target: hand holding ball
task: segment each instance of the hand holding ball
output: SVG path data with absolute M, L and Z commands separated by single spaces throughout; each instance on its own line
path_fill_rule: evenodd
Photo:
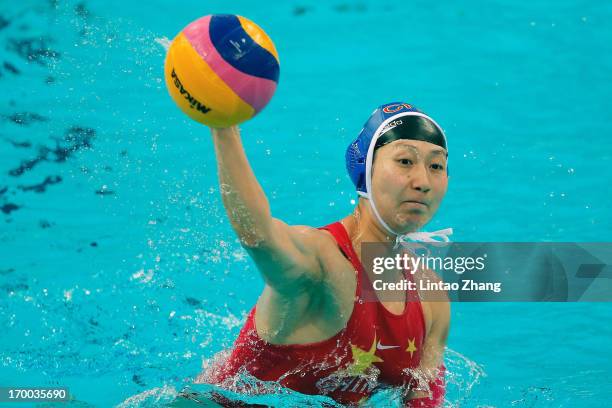
M 277 52 L 271 40 L 263 30 L 251 21 L 243 17 L 234 15 L 208 15 L 189 24 L 174 38 L 167 52 L 165 63 L 165 82 L 171 97 L 183 112 L 196 121 L 215 128 L 227 127 L 241 123 L 253 117 L 265 107 L 275 92 L 279 76 L 279 62 Z

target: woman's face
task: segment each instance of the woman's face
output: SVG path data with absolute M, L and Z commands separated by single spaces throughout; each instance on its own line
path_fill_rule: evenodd
M 373 163 L 372 178 L 372 196 L 375 201 L 376 207 L 380 215 L 393 231 L 402 234 L 418 230 L 430 220 L 437 210 L 447 190 L 448 181 L 447 166 L 447 150 L 428 142 L 412 140 L 397 140 L 376 150 Z

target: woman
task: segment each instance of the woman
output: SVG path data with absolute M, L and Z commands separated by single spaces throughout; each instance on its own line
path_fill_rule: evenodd
M 272 217 L 267 199 L 252 171 L 242 147 L 238 128 L 212 129 L 223 201 L 233 228 L 257 266 L 265 282 L 264 289 L 241 331 L 229 358 L 202 375 L 199 380 L 226 385 L 240 371 L 245 371 L 262 380 L 277 381 L 284 386 L 308 394 L 326 395 L 341 403 L 354 405 L 364 402 L 380 386 L 400 386 L 406 406 L 439 406 L 444 401 L 444 376 L 443 353 L 449 326 L 449 302 L 421 302 L 408 292 L 402 301 L 364 301 L 364 288 L 375 276 L 361 264 L 361 242 L 392 242 L 423 237 L 423 232 L 415 233 L 432 218 L 446 193 L 448 180 L 446 138 L 441 128 L 428 116 L 407 103 L 390 103 L 376 109 L 346 153 L 347 168 L 360 197 L 353 214 L 324 227 L 290 226 Z M 398 280 L 404 271 L 395 271 Z

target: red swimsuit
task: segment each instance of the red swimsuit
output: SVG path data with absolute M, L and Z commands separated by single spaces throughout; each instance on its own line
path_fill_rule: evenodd
M 274 345 L 260 338 L 255 327 L 255 306 L 251 311 L 244 326 L 241 330 L 229 359 L 221 367 L 217 366 L 211 374 L 212 383 L 219 383 L 244 369 L 257 378 L 267 381 L 277 381 L 285 387 L 307 394 L 326 395 L 343 404 L 353 404 L 368 398 L 379 385 L 403 386 L 414 380 L 407 369 L 414 369 L 419 365 L 426 329 L 421 304 L 416 297 L 410 301 L 410 291 L 403 313 L 397 315 L 390 312 L 379 302 L 367 302 L 362 300 L 361 278 L 365 271 L 356 254 L 344 226 L 338 221 L 325 227 L 334 237 L 343 253 L 355 268 L 357 277 L 356 299 L 352 313 L 345 328 L 332 337 L 319 342 L 304 344 Z

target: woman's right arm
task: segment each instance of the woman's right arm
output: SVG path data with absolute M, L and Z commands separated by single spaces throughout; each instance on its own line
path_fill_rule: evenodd
M 234 126 L 226 129 L 211 129 L 218 166 L 219 182 L 223 203 L 233 228 L 239 238 L 242 245 L 252 257 L 267 284 L 279 292 L 293 293 L 297 290 L 304 290 L 306 284 L 320 281 L 322 272 L 317 253 L 317 245 L 320 241 L 321 232 L 313 228 L 304 226 L 290 226 L 271 216 L 269 203 L 251 168 L 243 148 L 238 127 Z

